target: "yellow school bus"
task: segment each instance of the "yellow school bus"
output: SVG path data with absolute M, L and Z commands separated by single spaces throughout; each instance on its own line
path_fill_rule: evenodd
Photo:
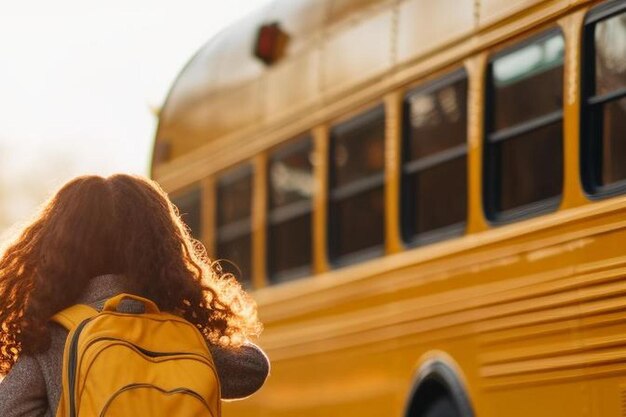
M 192 58 L 179 75 L 160 113 L 151 175 L 169 192 L 195 236 L 243 282 L 257 300 L 265 331 L 259 341 L 272 359 L 272 374 L 263 390 L 247 400 L 225 405 L 226 416 L 493 417 L 626 416 L 626 13 L 626 1 L 550 0 L 277 0 L 221 32 Z

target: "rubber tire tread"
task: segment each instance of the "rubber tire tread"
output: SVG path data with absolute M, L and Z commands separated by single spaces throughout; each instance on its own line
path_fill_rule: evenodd
M 455 405 L 451 399 L 446 396 L 442 396 L 431 403 L 422 416 L 423 417 L 460 417 L 457 409 Z

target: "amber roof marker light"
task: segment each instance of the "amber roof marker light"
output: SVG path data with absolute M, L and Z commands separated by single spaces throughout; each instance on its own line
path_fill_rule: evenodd
M 261 26 L 258 31 L 253 53 L 259 59 L 268 66 L 273 64 L 283 57 L 289 40 L 289 36 L 286 32 L 282 30 L 278 22 L 272 22 Z

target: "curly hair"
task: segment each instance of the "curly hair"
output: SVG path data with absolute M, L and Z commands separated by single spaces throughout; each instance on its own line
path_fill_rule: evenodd
M 232 274 L 223 273 L 218 264 L 211 262 L 202 243 L 192 238 L 189 229 L 181 219 L 178 210 L 158 184 L 150 179 L 138 175 L 116 174 L 106 178 L 93 175 L 80 176 L 63 185 L 43 206 L 35 218 L 22 228 L 15 238 L 8 242 L 0 260 L 0 375 L 6 375 L 21 354 L 33 354 L 45 351 L 50 345 L 48 322 L 55 313 L 74 304 L 92 277 L 109 273 L 122 274 L 139 294 L 152 300 L 164 311 L 176 312 L 196 326 L 210 343 L 225 346 L 239 346 L 246 338 L 260 333 L 261 325 L 257 317 L 256 306 Z

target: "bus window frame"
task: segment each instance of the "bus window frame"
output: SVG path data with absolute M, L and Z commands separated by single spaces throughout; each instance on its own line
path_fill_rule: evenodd
M 565 172 L 562 179 L 561 191 L 558 195 L 503 211 L 497 210 L 497 203 L 501 196 L 499 191 L 500 171 L 494 153 L 489 151 L 490 145 L 518 137 L 550 125 L 561 119 L 563 133 L 561 137 L 562 145 L 561 159 L 564 167 L 565 161 L 565 109 L 564 100 L 560 110 L 554 111 L 517 124 L 512 127 L 503 129 L 494 133 L 490 132 L 494 117 L 493 110 L 494 89 L 492 79 L 493 64 L 497 59 L 558 34 L 566 41 L 566 32 L 559 26 L 550 25 L 551 27 L 538 29 L 536 33 L 527 36 L 521 40 L 513 39 L 496 52 L 489 54 L 484 76 L 483 136 L 482 165 L 482 197 L 484 218 L 492 226 L 504 225 L 536 217 L 558 211 L 563 198 L 565 185 Z M 563 55 L 562 76 L 565 81 L 565 65 L 568 55 Z M 566 87 L 563 86 L 563 101 Z M 565 48 L 564 54 L 568 54 Z
M 312 133 L 309 131 L 293 137 L 275 148 L 268 151 L 267 177 L 268 193 L 266 212 L 266 237 L 265 241 L 266 251 L 266 272 L 267 284 L 270 286 L 276 286 L 284 283 L 309 277 L 314 274 L 313 243 L 313 223 L 312 221 L 314 209 L 313 194 L 308 201 L 298 201 L 290 203 L 286 207 L 271 208 L 271 195 L 272 191 L 270 175 L 271 166 L 273 162 L 295 153 L 303 151 L 307 149 L 314 153 L 314 142 Z M 311 215 L 310 230 L 311 251 L 308 265 L 297 267 L 278 273 L 272 273 L 269 260 L 270 260 L 269 251 L 271 245 L 270 240 L 270 228 L 272 227 L 307 214 Z M 283 212 L 282 216 L 277 216 L 275 211 Z M 314 176 L 314 167 L 312 163 L 312 174 Z
M 203 189 L 201 181 L 197 181 L 186 186 L 170 194 L 170 199 L 177 208 L 179 212 L 179 215 L 187 228 L 189 228 L 191 237 L 197 240 L 203 241 L 205 237 L 203 231 L 205 227 L 202 213 L 203 207 L 202 208 L 203 198 Z M 192 194 L 194 197 L 196 193 L 198 198 L 199 220 L 200 229 L 195 231 L 196 235 L 195 237 L 193 232 L 194 232 L 185 220 L 184 215 L 181 211 L 179 205 L 175 203 L 182 201 L 187 202 L 192 201 Z
M 613 0 L 599 5 L 589 10 L 584 20 L 581 39 L 580 68 L 581 72 L 580 117 L 580 179 L 586 196 L 591 200 L 599 200 L 616 196 L 626 193 L 626 178 L 607 185 L 600 185 L 595 182 L 598 177 L 597 169 L 600 167 L 597 143 L 602 139 L 596 136 L 597 131 L 593 131 L 591 120 L 593 108 L 615 100 L 626 98 L 626 87 L 600 96 L 595 95 L 595 28 L 598 23 L 615 16 L 626 13 L 626 3 L 619 0 Z
M 465 133 L 465 143 L 413 161 L 408 161 L 408 148 L 411 137 L 410 133 L 411 129 L 410 121 L 408 116 L 409 108 L 408 100 L 411 96 L 419 94 L 428 94 L 434 92 L 463 80 L 467 82 L 465 123 L 469 122 L 469 74 L 464 66 L 445 74 L 431 81 L 420 84 L 404 92 L 402 102 L 402 124 L 400 178 L 400 230 L 403 243 L 407 249 L 426 245 L 462 236 L 466 233 L 469 214 L 469 186 L 466 190 L 466 215 L 464 221 L 459 222 L 423 233 L 410 233 L 407 227 L 409 215 L 414 213 L 409 213 L 409 193 L 407 177 L 456 159 L 464 156 L 466 160 L 466 184 L 469 179 L 469 126 L 466 124 Z
M 254 180 L 255 172 L 252 161 L 247 161 L 238 166 L 230 167 L 214 175 L 215 181 L 215 195 L 217 200 L 219 200 L 219 192 L 221 187 L 230 185 L 240 179 L 249 176 L 251 180 L 250 213 L 248 217 L 225 225 L 221 225 L 219 217 L 220 216 L 219 201 L 216 207 L 214 220 L 215 228 L 214 236 L 215 252 L 216 258 L 219 258 L 220 244 L 224 242 L 230 242 L 243 236 L 248 235 L 250 240 L 250 251 L 251 255 L 249 260 L 250 276 L 244 280 L 237 276 L 237 280 L 243 285 L 249 285 L 251 289 L 255 287 L 254 277 L 255 271 L 253 250 L 254 252 L 253 221 L 254 189 Z M 232 260 L 228 259 L 228 263 L 235 265 L 237 270 L 241 273 L 241 269 L 239 265 L 235 264 Z
M 222 240 L 230 241 L 247 233 L 252 234 L 252 205 L 251 203 L 250 214 L 248 217 L 222 226 L 219 221 L 219 208 L 216 213 L 216 242 L 218 243 Z M 219 198 L 219 189 L 223 186 L 227 186 L 248 175 L 252 178 L 254 177 L 253 167 L 249 164 L 245 164 L 239 167 L 232 168 L 227 171 L 216 176 L 216 193 Z M 225 233 L 223 232 L 224 227 L 227 229 Z M 224 233 L 227 237 L 223 237 Z M 251 202 L 253 198 L 251 195 Z M 232 172 L 227 172 L 231 170 L 232 169 Z M 253 188 L 253 183 L 251 188 Z
M 385 243 L 387 238 L 385 224 L 387 214 L 384 202 L 386 185 L 385 180 L 385 170 L 386 158 L 383 154 L 383 166 L 380 172 L 354 181 L 350 184 L 339 186 L 333 186 L 336 176 L 334 160 L 335 156 L 334 140 L 338 131 L 348 131 L 364 123 L 381 118 L 384 124 L 383 151 L 385 153 L 385 144 L 387 140 L 387 126 L 386 109 L 384 103 L 379 103 L 368 107 L 347 119 L 331 124 L 328 133 L 328 168 L 327 199 L 326 210 L 327 214 L 326 237 L 326 254 L 330 267 L 335 269 L 360 263 L 370 260 L 380 258 L 385 255 Z M 383 219 L 382 224 L 383 239 L 380 244 L 345 255 L 337 255 L 337 247 L 339 224 L 338 220 L 332 209 L 334 203 L 345 200 L 365 192 L 375 190 L 378 186 L 382 188 Z

